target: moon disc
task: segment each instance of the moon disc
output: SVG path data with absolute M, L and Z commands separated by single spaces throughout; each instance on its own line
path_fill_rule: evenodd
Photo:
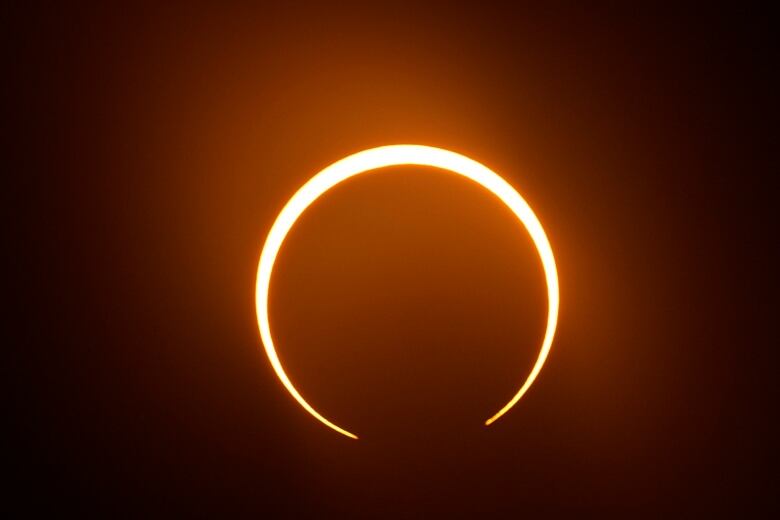
M 357 175 L 390 166 L 415 165 L 440 168 L 463 176 L 477 183 L 498 197 L 516 216 L 529 233 L 540 256 L 545 274 L 548 297 L 548 312 L 545 333 L 537 359 L 530 373 L 513 398 L 484 423 L 489 426 L 511 409 L 528 390 L 537 377 L 549 354 L 556 328 L 559 306 L 559 290 L 556 266 L 551 247 L 539 220 L 526 202 L 515 189 L 496 173 L 478 162 L 457 153 L 438 148 L 419 145 L 392 145 L 369 149 L 349 156 L 334 163 L 322 170 L 302 186 L 287 203 L 277 217 L 269 232 L 261 253 L 256 280 L 256 310 L 261 339 L 270 362 L 277 376 L 287 390 L 304 409 L 328 427 L 350 438 L 357 439 L 356 435 L 331 422 L 314 409 L 299 393 L 288 377 L 278 357 L 271 334 L 268 311 L 269 286 L 275 261 L 284 240 L 292 227 L 304 211 L 316 200 L 330 189 L 345 180 Z

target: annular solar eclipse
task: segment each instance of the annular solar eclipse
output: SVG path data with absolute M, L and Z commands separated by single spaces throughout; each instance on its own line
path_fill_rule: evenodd
M 540 257 L 546 279 L 548 299 L 547 323 L 539 354 L 531 371 L 515 395 L 499 410 L 485 421 L 485 425 L 490 425 L 510 410 L 530 388 L 544 365 L 552 344 L 557 322 L 559 306 L 559 289 L 557 271 L 551 246 L 540 222 L 528 204 L 514 188 L 496 173 L 480 163 L 458 153 L 434 147 L 418 145 L 389 145 L 365 150 L 346 157 L 330 165 L 315 175 L 296 192 L 280 212 L 271 228 L 261 252 L 256 281 L 256 311 L 260 334 L 267 355 L 276 374 L 287 390 L 304 409 L 324 424 L 343 435 L 356 439 L 356 435 L 331 422 L 314 409 L 300 394 L 290 380 L 281 364 L 273 341 L 269 320 L 269 287 L 275 261 L 285 238 L 297 220 L 312 203 L 334 186 L 354 176 L 393 166 L 412 165 L 435 167 L 461 175 L 479 184 L 501 200 L 515 215 L 531 236 Z

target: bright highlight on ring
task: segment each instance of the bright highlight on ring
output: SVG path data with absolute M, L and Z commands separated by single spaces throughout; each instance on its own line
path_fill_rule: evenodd
M 268 309 L 269 287 L 274 263 L 285 237 L 301 214 L 317 199 L 331 188 L 350 177 L 384 167 L 404 165 L 415 165 L 435 167 L 454 172 L 474 181 L 490 191 L 509 207 L 528 231 L 539 253 L 545 274 L 548 296 L 548 312 L 546 329 L 538 357 L 530 373 L 518 391 L 509 402 L 484 423 L 490 425 L 513 407 L 528 390 L 538 375 L 550 351 L 556 327 L 559 307 L 559 290 L 556 266 L 551 247 L 541 224 L 527 203 L 511 185 L 485 166 L 460 154 L 433 147 L 417 145 L 392 145 L 370 149 L 351 155 L 332 164 L 321 171 L 301 187 L 288 202 L 277 217 L 266 239 L 259 262 L 256 284 L 256 311 L 261 338 L 267 355 L 276 374 L 287 390 L 305 410 L 327 426 L 350 438 L 357 439 L 356 435 L 334 424 L 318 413 L 298 392 L 283 369 L 275 349 L 270 329 Z

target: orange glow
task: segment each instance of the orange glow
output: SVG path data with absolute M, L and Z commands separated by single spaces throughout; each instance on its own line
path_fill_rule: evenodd
M 301 187 L 288 202 L 277 217 L 266 239 L 259 262 L 256 284 L 256 312 L 261 337 L 267 355 L 276 374 L 287 390 L 305 410 L 327 426 L 350 438 L 357 439 L 356 435 L 334 424 L 321 415 L 301 396 L 288 377 L 279 360 L 271 335 L 268 312 L 269 285 L 275 260 L 285 238 L 296 221 L 311 204 L 331 188 L 350 177 L 384 167 L 404 165 L 416 165 L 440 168 L 463 176 L 481 185 L 495 195 L 513 212 L 528 231 L 539 253 L 545 274 L 548 294 L 548 313 L 545 333 L 538 357 L 530 373 L 516 394 L 497 412 L 484 423 L 489 426 L 513 407 L 528 390 L 538 375 L 550 351 L 556 327 L 559 307 L 559 290 L 556 266 L 551 247 L 541 224 L 527 203 L 514 188 L 498 175 L 483 165 L 460 154 L 437 148 L 418 145 L 393 145 L 370 149 L 351 155 L 332 164 L 321 171 Z

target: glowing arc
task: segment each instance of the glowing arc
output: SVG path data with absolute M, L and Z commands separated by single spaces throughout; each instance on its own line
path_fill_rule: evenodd
M 256 282 L 256 310 L 259 329 L 265 351 L 276 374 L 287 390 L 304 409 L 328 427 L 350 438 L 357 439 L 357 436 L 329 421 L 315 410 L 300 394 L 289 379 L 280 362 L 271 336 L 268 309 L 269 287 L 274 263 L 285 238 L 301 214 L 317 199 L 334 186 L 355 175 L 390 166 L 413 165 L 436 167 L 459 174 L 477 183 L 498 197 L 518 218 L 529 233 L 540 255 L 546 279 L 548 298 L 548 313 L 545 333 L 538 357 L 530 373 L 521 387 L 508 403 L 486 421 L 484 425 L 490 425 L 511 409 L 529 389 L 538 375 L 548 356 L 556 329 L 559 306 L 559 287 L 555 261 L 549 241 L 538 219 L 526 202 L 514 188 L 496 173 L 478 162 L 457 153 L 438 148 L 419 145 L 391 145 L 370 149 L 351 155 L 332 164 L 315 175 L 296 192 L 280 212 L 270 230 L 261 253 Z

